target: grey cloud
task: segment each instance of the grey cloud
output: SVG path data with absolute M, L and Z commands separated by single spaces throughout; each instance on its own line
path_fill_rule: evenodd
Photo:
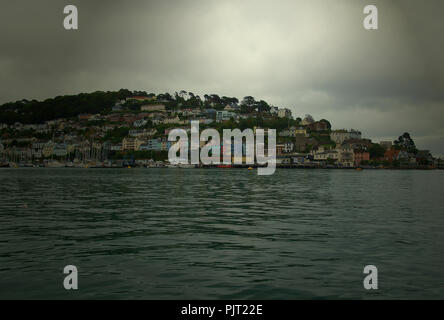
M 404 131 L 410 131 L 421 148 L 429 148 L 436 154 L 444 155 L 443 133 L 444 68 L 443 53 L 444 43 L 443 2 L 438 0 L 416 1 L 412 0 L 370 1 L 379 8 L 379 31 L 366 31 L 362 27 L 364 1 L 348 0 L 326 1 L 317 0 L 239 1 L 190 0 L 142 1 L 69 1 L 79 7 L 79 31 L 65 31 L 62 27 L 64 2 L 54 0 L 30 1 L 19 0 L 2 4 L 0 27 L 2 46 L 0 53 L 0 102 L 24 98 L 43 98 L 63 94 L 125 88 L 155 92 L 189 90 L 199 94 L 210 93 L 241 97 L 251 95 L 277 105 L 290 108 L 300 116 L 310 112 L 316 118 L 329 118 L 334 127 L 360 128 L 369 137 L 394 139 Z

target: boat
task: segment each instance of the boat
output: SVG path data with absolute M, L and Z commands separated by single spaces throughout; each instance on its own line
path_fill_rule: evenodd
M 362 171 L 364 169 L 360 167 L 359 167 L 355 169 L 357 170 L 355 171 Z
M 60 168 L 65 167 L 65 164 L 58 161 L 53 161 L 46 163 L 46 167 L 51 168 Z
M 194 170 L 195 166 L 196 165 L 191 164 L 179 164 L 178 167 L 182 169 L 191 169 L 193 168 Z
M 253 170 L 253 168 L 252 167 L 248 167 L 248 170 Z

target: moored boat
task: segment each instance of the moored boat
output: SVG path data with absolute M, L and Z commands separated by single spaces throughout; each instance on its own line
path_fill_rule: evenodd
M 49 161 L 51 162 L 47 162 L 45 166 L 48 168 L 60 168 L 65 167 L 65 164 L 58 161 Z

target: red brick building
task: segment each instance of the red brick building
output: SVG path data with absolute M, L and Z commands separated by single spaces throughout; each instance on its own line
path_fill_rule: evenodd
M 360 166 L 362 161 L 368 161 L 370 160 L 370 156 L 369 152 L 354 152 L 354 159 L 355 167 L 359 167 Z
M 384 161 L 392 162 L 396 160 L 398 160 L 399 155 L 400 151 L 401 150 L 390 149 L 388 150 L 386 150 L 384 156 Z

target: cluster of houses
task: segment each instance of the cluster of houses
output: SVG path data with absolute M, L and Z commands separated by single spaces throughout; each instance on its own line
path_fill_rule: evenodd
M 367 150 L 366 145 L 372 141 L 361 138 L 361 132 L 353 129 L 349 131 L 345 130 L 337 130 L 329 132 L 329 138 L 332 144 L 328 145 L 317 145 L 316 141 L 312 138 L 308 132 L 307 127 L 291 127 L 280 132 L 280 137 L 289 137 L 293 140 L 276 146 L 278 164 L 288 164 L 318 166 L 333 166 L 345 168 L 359 167 L 362 162 L 370 160 L 370 154 Z M 300 152 L 302 149 L 306 149 L 308 143 L 316 146 L 307 152 Z M 327 130 L 322 127 L 322 131 Z
M 375 157 L 371 157 L 369 150 L 373 144 L 370 139 L 362 139 L 359 131 L 353 129 L 348 131 L 343 129 L 339 130 L 331 131 L 330 136 L 335 145 L 321 145 L 314 148 L 306 153 L 294 152 L 295 146 L 291 141 L 281 145 L 277 145 L 278 163 L 281 163 L 327 167 L 332 166 L 346 168 L 375 166 L 376 162 L 380 167 L 384 167 L 415 168 L 444 168 L 444 159 L 434 158 L 429 150 L 419 150 L 414 153 L 399 149 L 394 146 L 391 141 L 382 141 L 378 143 L 384 151 L 383 156 Z M 302 139 L 306 138 L 307 135 L 301 132 Z M 296 136 L 296 141 L 298 140 L 298 136 Z
M 240 107 L 236 105 L 228 105 L 222 110 L 218 110 L 210 108 L 205 109 L 195 108 L 188 108 L 173 110 L 167 110 L 165 104 L 157 104 L 141 105 L 139 113 L 122 113 L 121 105 L 118 104 L 119 107 L 113 106 L 114 113 L 108 115 L 92 114 L 81 114 L 77 117 L 79 121 L 103 121 L 123 124 L 127 126 L 142 127 L 146 125 L 150 122 L 154 125 L 185 125 L 190 123 L 190 120 L 197 120 L 202 124 L 210 124 L 214 122 L 221 122 L 233 119 L 234 120 L 247 119 L 253 116 L 252 114 L 239 114 Z M 286 109 L 290 113 L 280 114 L 284 117 L 291 117 L 291 110 Z
M 400 167 L 407 168 L 415 168 L 419 166 L 432 166 L 442 168 L 444 161 L 441 159 L 435 159 L 432 155 L 429 150 L 420 150 L 416 153 L 410 153 L 404 150 L 392 149 L 387 149 L 382 160 L 388 163 L 392 163 L 397 162 Z
M 106 162 L 112 154 L 143 151 L 166 152 L 172 147 L 167 135 L 174 128 L 181 128 L 190 131 L 190 121 L 197 120 L 202 124 L 209 125 L 230 120 L 237 121 L 254 117 L 254 113 L 246 114 L 240 112 L 240 106 L 235 103 L 227 104 L 223 109 L 203 108 L 188 108 L 168 109 L 165 104 L 150 97 L 141 97 L 135 96 L 117 102 L 112 106 L 111 111 L 104 114 L 79 114 L 76 119 L 59 119 L 48 121 L 42 124 L 26 124 L 16 123 L 12 125 L 0 124 L 0 164 L 12 163 L 40 163 L 55 160 L 63 162 L 75 161 L 86 162 Z M 371 140 L 362 138 L 361 132 L 357 130 L 331 130 L 329 122 L 325 120 L 315 121 L 309 114 L 298 122 L 298 126 L 290 126 L 279 131 L 276 152 L 278 165 L 315 166 L 319 167 L 332 166 L 344 168 L 359 167 L 373 160 L 389 163 L 398 162 L 403 166 L 414 167 L 419 164 L 433 164 L 434 159 L 428 151 L 420 151 L 415 155 L 393 148 L 391 142 L 380 142 L 385 151 L 384 157 L 377 159 L 371 159 L 369 149 L 372 144 Z M 292 119 L 291 109 L 271 107 L 268 114 L 269 117 Z M 126 128 L 128 133 L 117 141 L 107 138 L 109 134 L 119 128 Z M 128 101 L 139 103 L 136 110 L 128 110 L 125 106 Z

